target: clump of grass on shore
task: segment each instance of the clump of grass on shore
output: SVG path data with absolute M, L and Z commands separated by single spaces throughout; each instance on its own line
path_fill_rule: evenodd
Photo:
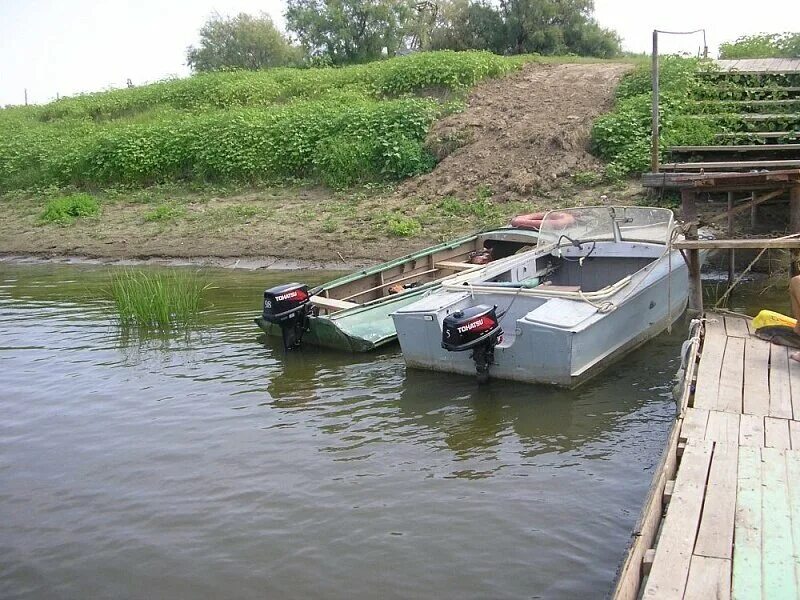
M 99 214 L 100 210 L 100 206 L 96 199 L 88 194 L 83 193 L 51 199 L 47 204 L 44 211 L 40 216 L 40 223 L 53 223 L 63 225 L 67 225 L 71 224 L 78 218 L 95 216 Z
M 167 330 L 189 326 L 195 321 L 202 307 L 202 295 L 211 286 L 195 273 L 180 272 L 168 273 L 159 272 L 149 273 L 141 271 L 125 271 L 112 278 L 110 294 L 115 304 L 121 325 L 125 327 L 136 327 L 144 329 Z

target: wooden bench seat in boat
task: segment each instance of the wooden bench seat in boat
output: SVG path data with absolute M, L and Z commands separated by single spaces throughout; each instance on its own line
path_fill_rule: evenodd
M 357 303 L 316 295 L 310 297 L 310 303 L 314 306 L 331 311 L 343 310 L 361 306 Z
M 480 265 L 469 263 L 450 261 L 439 261 L 434 265 L 438 268 L 444 268 L 456 270 L 466 270 L 474 268 Z

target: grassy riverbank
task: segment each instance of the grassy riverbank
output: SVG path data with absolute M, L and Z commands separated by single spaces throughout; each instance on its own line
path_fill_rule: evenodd
M 0 199 L 0 252 L 8 254 L 77 255 L 115 259 L 158 257 L 270 257 L 324 261 L 382 260 L 470 231 L 503 223 L 517 213 L 602 201 L 621 201 L 631 196 L 630 186 L 602 182 L 602 165 L 588 151 L 588 130 L 594 118 L 610 105 L 614 87 L 628 64 L 575 58 L 501 57 L 479 53 L 432 53 L 344 69 L 275 70 L 258 73 L 224 73 L 66 99 L 45 106 L 0 110 Z

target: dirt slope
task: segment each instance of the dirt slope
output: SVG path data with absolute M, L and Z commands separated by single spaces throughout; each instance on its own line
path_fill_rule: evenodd
M 407 182 L 399 190 L 400 194 L 428 198 L 451 196 L 473 198 L 479 186 L 489 186 L 496 200 L 525 199 L 558 187 L 564 178 L 581 171 L 597 169 L 601 163 L 589 153 L 589 133 L 593 119 L 611 108 L 614 90 L 621 76 L 633 67 L 628 64 L 607 63 L 587 64 L 544 64 L 530 63 L 521 71 L 503 79 L 489 81 L 478 86 L 469 97 L 467 110 L 440 120 L 428 137 L 429 146 L 440 156 L 447 155 L 433 172 Z

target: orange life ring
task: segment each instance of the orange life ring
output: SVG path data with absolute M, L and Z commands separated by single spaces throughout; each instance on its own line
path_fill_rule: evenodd
M 539 230 L 547 213 L 541 212 L 519 215 L 513 218 L 510 225 L 517 228 L 533 230 Z M 575 223 L 575 219 L 571 214 L 562 212 L 550 212 L 548 218 L 548 225 L 553 229 L 563 229 Z

